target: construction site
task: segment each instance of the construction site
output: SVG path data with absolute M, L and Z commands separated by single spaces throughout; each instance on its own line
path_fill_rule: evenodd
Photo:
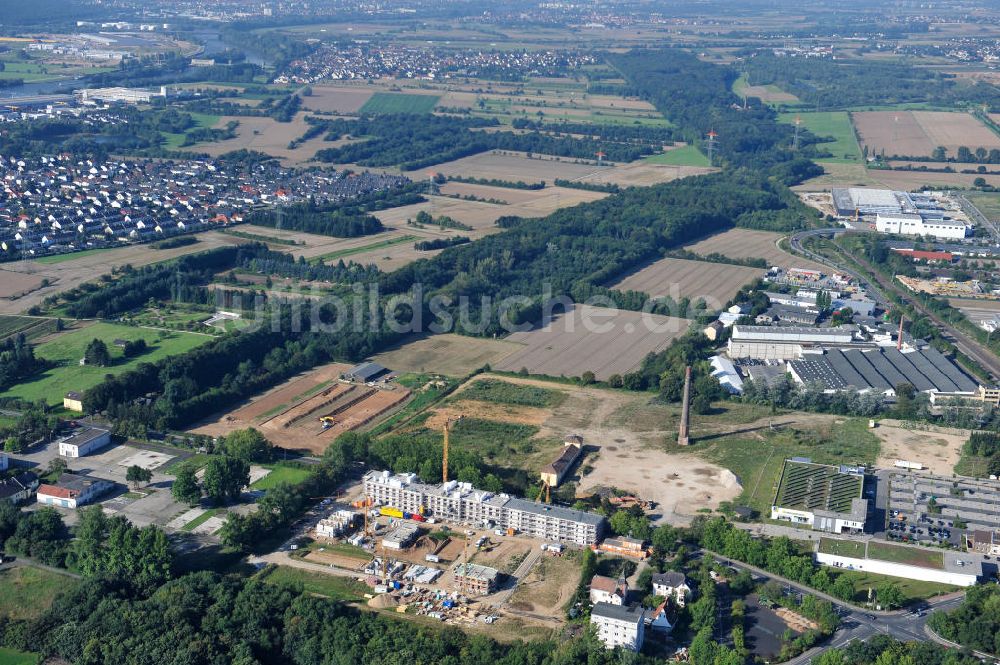
M 373 381 L 365 381 L 354 373 L 357 369 L 335 363 L 293 380 L 213 422 L 194 429 L 194 433 L 223 436 L 232 431 L 250 426 L 260 429 L 275 446 L 286 449 L 305 451 L 316 454 L 322 453 L 336 437 L 343 433 L 375 425 L 404 405 L 410 397 L 412 391 L 392 381 L 392 375 Z

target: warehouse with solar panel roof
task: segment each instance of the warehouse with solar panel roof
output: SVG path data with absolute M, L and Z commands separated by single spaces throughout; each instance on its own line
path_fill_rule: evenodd
M 827 465 L 813 463 L 810 459 L 798 457 L 786 460 L 772 506 L 770 518 L 810 527 L 815 530 L 840 534 L 859 533 L 863 532 L 869 508 L 869 501 L 864 497 L 865 467 L 849 465 Z

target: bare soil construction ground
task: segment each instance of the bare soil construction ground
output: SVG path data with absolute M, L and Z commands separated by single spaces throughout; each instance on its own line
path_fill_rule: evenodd
M 586 306 L 576 306 L 565 314 L 557 314 L 547 327 L 512 333 L 506 341 L 525 345 L 523 349 L 510 355 L 497 363 L 496 368 L 507 371 L 519 371 L 525 367 L 531 373 L 555 376 L 579 376 L 591 370 L 598 379 L 605 380 L 613 374 L 624 374 L 638 367 L 647 354 L 661 350 L 688 329 L 690 322 L 685 319 Z
M 347 370 L 351 366 L 341 363 L 332 363 L 293 378 L 263 394 L 251 400 L 243 406 L 230 413 L 221 415 L 215 420 L 199 424 L 192 432 L 216 436 L 224 436 L 232 431 L 258 425 L 268 418 L 292 406 L 298 401 L 308 396 L 323 386 L 337 380 L 340 374 Z
M 948 303 L 952 306 L 958 308 L 965 316 L 978 325 L 981 321 L 988 320 L 992 320 L 1000 317 L 1000 301 L 978 300 L 970 299 L 948 298 Z
M 39 303 L 48 295 L 67 290 L 87 281 L 91 281 L 111 271 L 112 266 L 130 264 L 137 267 L 167 260 L 180 256 L 246 241 L 218 232 L 210 231 L 197 234 L 198 243 L 172 249 L 158 250 L 148 244 L 134 245 L 104 250 L 97 250 L 59 257 L 65 259 L 55 263 L 43 263 L 32 261 L 4 264 L 0 282 L 5 284 L 7 278 L 22 279 L 14 275 L 28 275 L 33 279 L 48 278 L 50 285 L 33 291 L 27 295 L 15 300 L 0 298 L 0 314 L 17 313 Z
M 580 574 L 580 557 L 574 552 L 556 556 L 543 556 L 521 582 L 509 601 L 508 606 L 511 610 L 529 612 L 547 616 L 560 616 L 572 597 Z
M 763 275 L 764 271 L 756 268 L 671 258 L 663 258 L 626 276 L 610 286 L 621 291 L 632 290 L 646 293 L 652 297 L 669 296 L 676 301 L 683 297 L 689 298 L 693 303 L 702 298 L 710 309 L 720 309 L 744 285 Z
M 464 336 L 453 334 L 443 334 L 420 338 L 374 356 L 373 360 L 393 370 L 404 372 L 435 372 L 454 377 L 462 377 L 487 364 L 494 365 L 510 354 L 522 348 L 520 345 L 505 341 Z
M 316 137 L 293 149 L 287 148 L 290 142 L 302 136 L 310 127 L 305 121 L 305 112 L 299 112 L 291 122 L 283 123 L 268 117 L 236 116 L 223 116 L 215 126 L 222 129 L 229 121 L 237 121 L 236 137 L 228 140 L 197 144 L 189 149 L 215 156 L 242 149 L 260 151 L 278 158 L 285 165 L 291 166 L 302 164 L 311 160 L 318 149 L 331 146 L 324 142 L 322 136 Z
M 979 147 L 989 149 L 1000 148 L 1000 138 L 970 114 L 957 112 L 905 111 L 878 111 L 874 112 L 857 112 L 852 115 L 854 124 L 861 141 L 873 153 L 880 153 L 884 150 L 886 155 L 929 156 L 937 146 L 944 146 L 953 158 L 959 147 L 964 146 L 974 150 Z
M 718 253 L 731 258 L 761 258 L 766 260 L 770 266 L 794 267 L 821 270 L 828 270 L 825 266 L 791 254 L 780 248 L 777 243 L 783 234 L 772 232 L 737 228 L 710 236 L 695 243 L 683 246 L 685 249 L 704 256 L 713 253 Z
M 961 450 L 971 434 L 968 430 L 934 427 L 928 430 L 920 429 L 908 429 L 893 421 L 882 420 L 874 431 L 882 443 L 877 466 L 883 468 L 893 468 L 895 460 L 901 460 L 921 463 L 934 474 L 943 475 L 952 475 L 961 455 Z
M 450 411 L 471 415 L 466 408 L 494 409 L 497 405 L 460 399 L 462 391 L 474 382 L 489 379 L 559 391 L 567 396 L 557 406 L 545 409 L 526 409 L 514 406 L 509 412 L 491 411 L 491 419 L 535 425 L 540 429 L 532 441 L 560 441 L 570 433 L 582 436 L 587 447 L 596 447 L 598 451 L 588 453 L 583 463 L 593 469 L 581 477 L 581 468 L 576 468 L 572 479 L 578 482 L 578 495 L 590 494 L 595 488 L 614 486 L 657 502 L 656 519 L 685 524 L 702 509 L 715 509 L 719 503 L 737 497 L 742 489 L 737 478 L 727 470 L 692 454 L 666 451 L 666 442 L 677 430 L 677 407 L 650 404 L 648 395 L 575 385 L 522 377 L 499 376 L 486 373 L 476 376 L 454 392 L 454 400 L 437 409 L 431 418 L 441 418 Z M 552 450 L 545 450 L 528 460 L 527 467 L 536 470 L 551 460 Z M 699 418 L 692 425 L 698 424 L 711 417 Z M 540 424 L 541 412 L 549 414 Z

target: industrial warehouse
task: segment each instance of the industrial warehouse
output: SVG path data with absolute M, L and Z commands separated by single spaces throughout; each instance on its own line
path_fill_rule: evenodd
M 864 467 L 842 465 L 838 466 L 816 464 L 805 458 L 793 458 L 785 461 L 778 487 L 771 509 L 771 519 L 787 521 L 831 533 L 855 533 L 863 531 L 869 506 L 868 501 L 863 497 L 865 471 Z
M 959 204 L 941 192 L 928 192 L 912 193 L 882 189 L 851 188 L 843 189 L 834 188 L 832 192 L 832 202 L 838 216 L 858 222 L 863 221 L 874 222 L 876 230 L 881 233 L 922 236 L 928 236 L 940 239 L 960 240 L 972 235 L 973 226 Z
M 864 349 L 831 349 L 818 353 L 805 353 L 801 359 L 787 361 L 787 372 L 800 384 L 820 384 L 826 390 L 856 389 L 862 391 L 875 391 L 894 396 L 896 386 L 907 383 L 920 392 L 973 396 L 979 385 L 951 361 L 934 348 L 929 347 L 905 352 L 892 348 Z
M 364 477 L 364 493 L 372 505 L 389 506 L 412 515 L 429 516 L 469 524 L 492 524 L 501 529 L 514 529 L 529 536 L 547 540 L 565 541 L 581 545 L 592 545 L 599 541 L 605 529 L 605 520 L 603 516 L 563 507 L 529 501 L 473 488 L 471 484 L 452 481 L 439 485 L 424 484 L 413 473 L 392 475 L 389 471 L 369 471 Z

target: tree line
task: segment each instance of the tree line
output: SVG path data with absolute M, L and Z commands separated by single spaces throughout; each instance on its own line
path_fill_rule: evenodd
M 409 171 L 492 150 L 506 150 L 592 160 L 597 152 L 603 152 L 610 161 L 631 162 L 653 152 L 649 145 L 580 138 L 552 136 L 538 132 L 518 133 L 504 131 L 488 132 L 475 130 L 499 126 L 499 121 L 492 119 L 406 114 L 383 114 L 357 119 L 337 119 L 328 122 L 326 139 L 331 141 L 350 136 L 368 136 L 368 140 L 320 150 L 315 157 L 318 161 L 333 163 L 354 163 L 364 166 L 381 167 L 398 165 L 401 169 Z

